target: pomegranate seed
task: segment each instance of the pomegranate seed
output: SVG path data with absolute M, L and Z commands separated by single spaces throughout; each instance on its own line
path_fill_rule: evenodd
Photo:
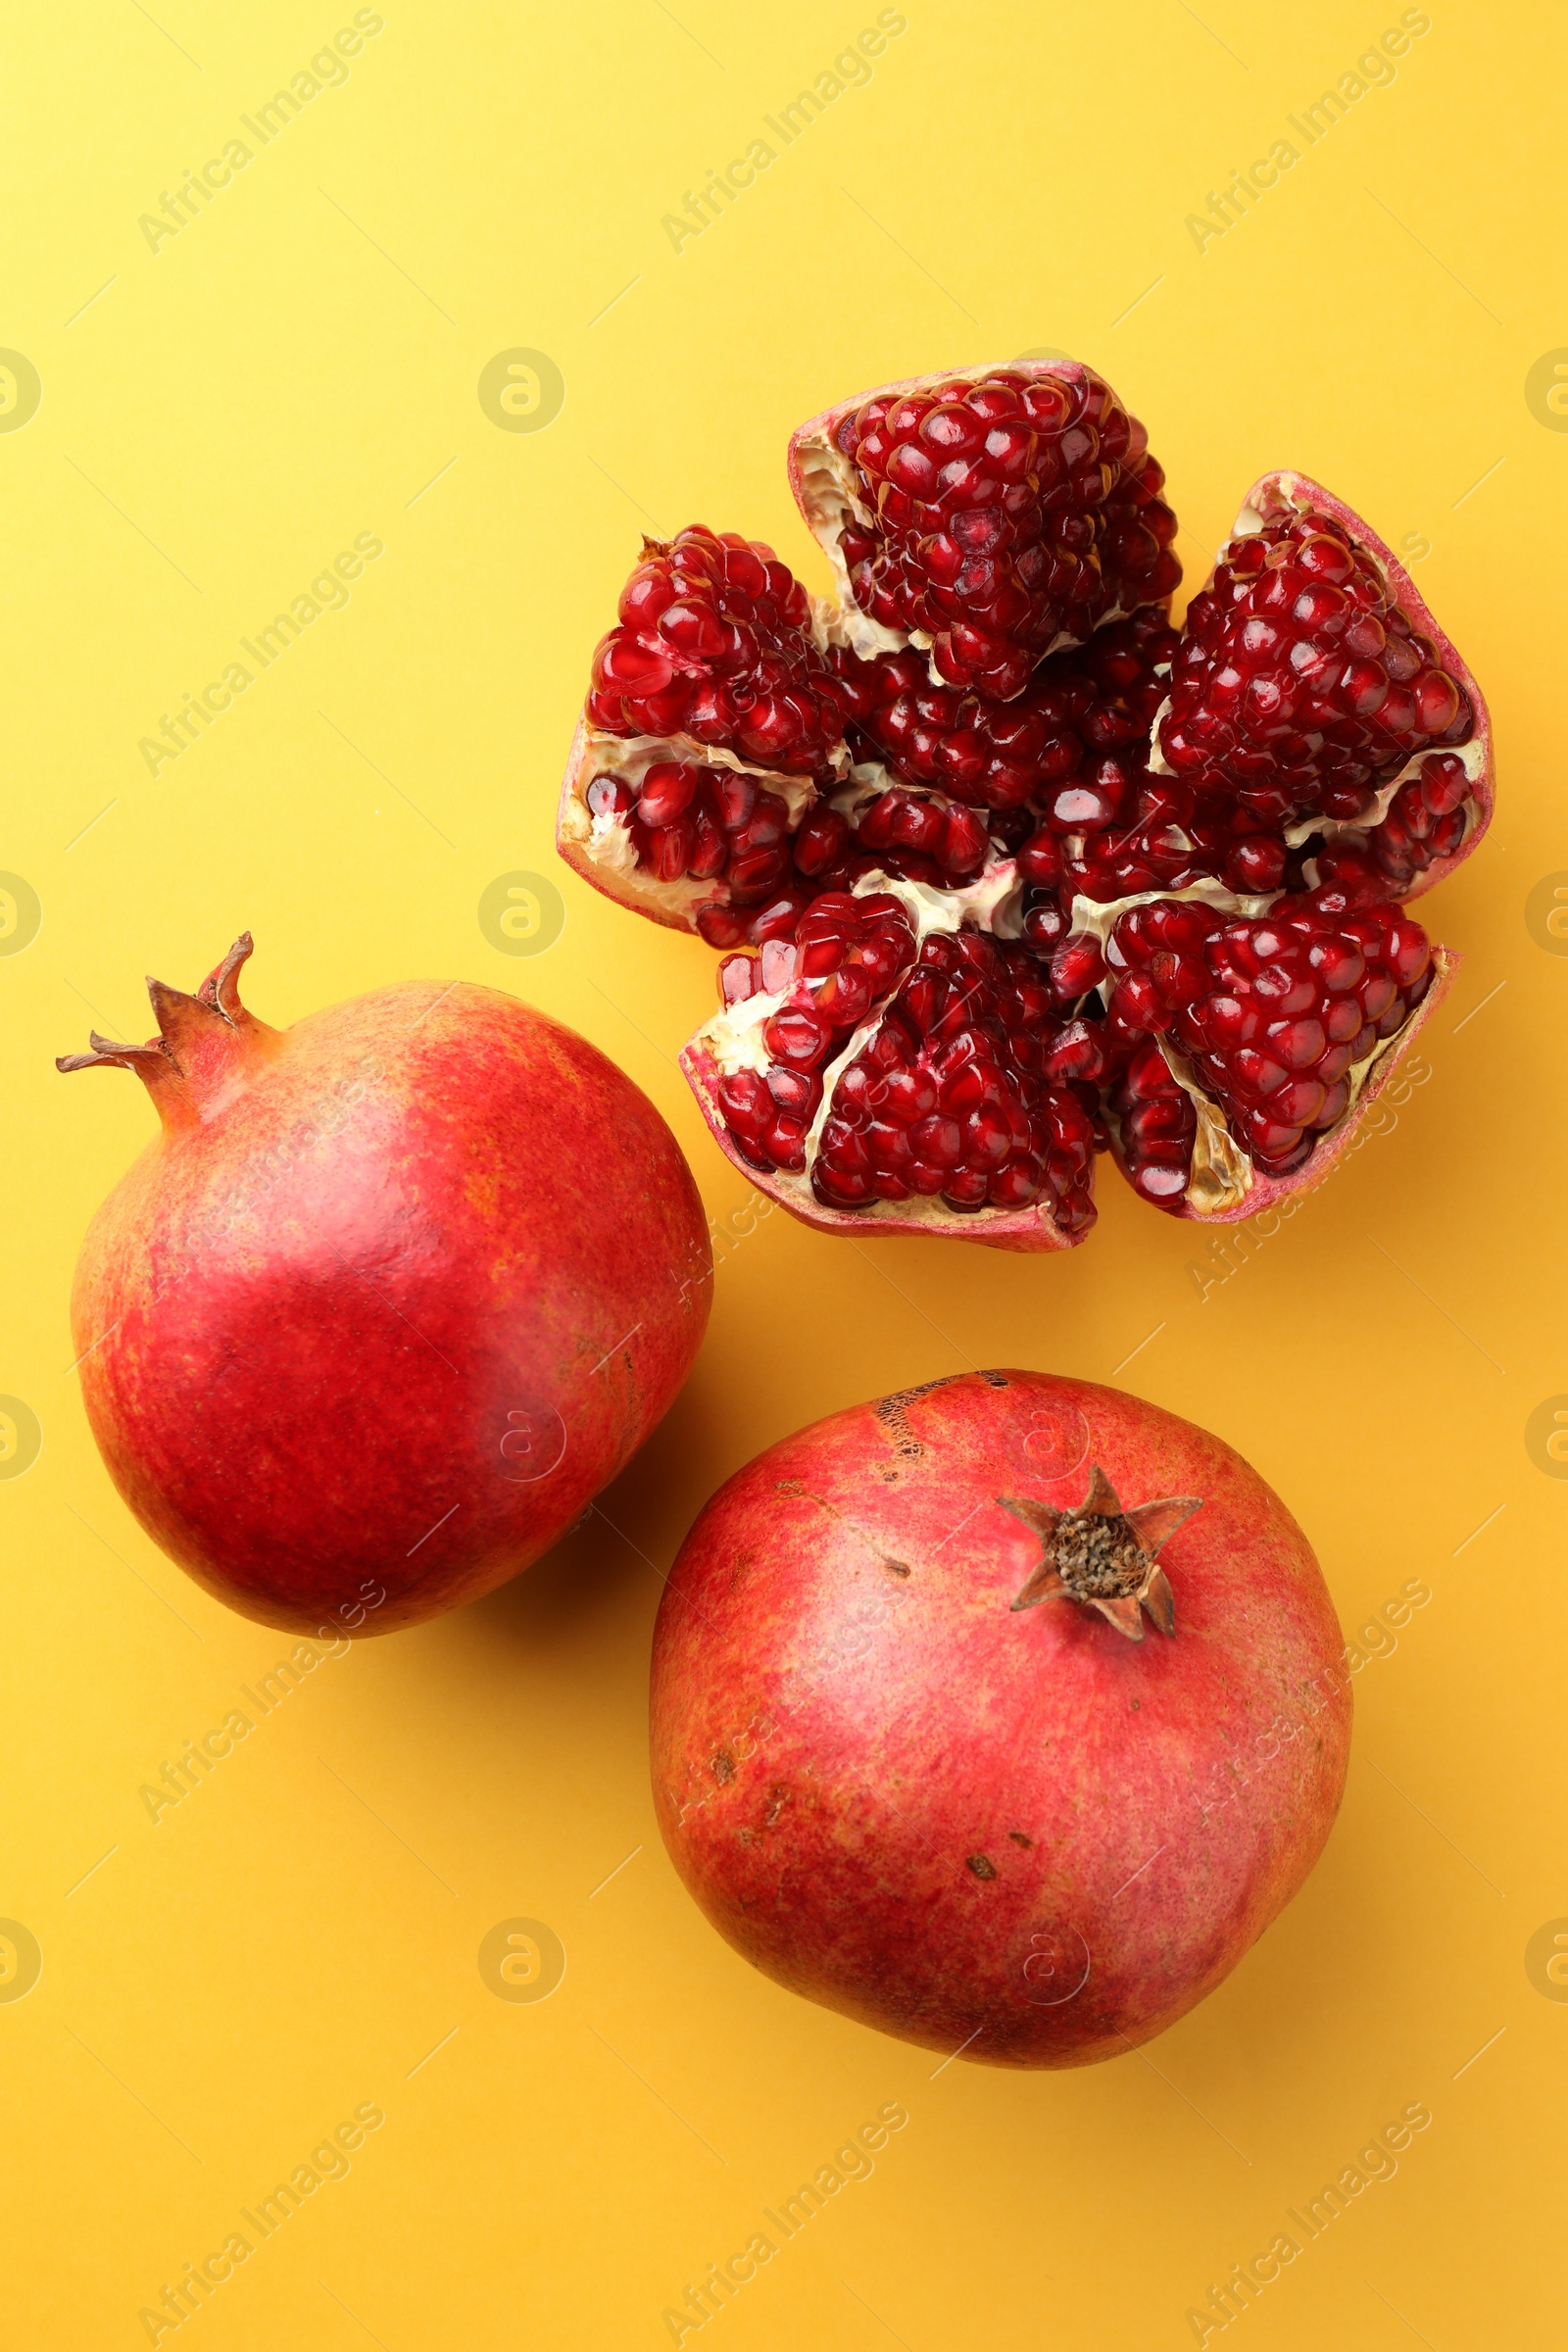
M 687 762 L 662 761 L 654 763 L 644 772 L 637 804 L 637 813 L 644 824 L 652 828 L 670 825 L 687 808 L 704 774 L 701 769 Z
M 774 1014 L 765 1025 L 763 1035 L 770 1054 L 797 1068 L 809 1069 L 822 1059 L 827 1051 L 830 1035 L 827 1026 L 805 1007 L 791 1007 Z
M 594 778 L 587 787 L 586 800 L 590 812 L 596 816 L 627 814 L 637 806 L 637 793 L 624 778 L 604 772 Z
M 793 939 L 801 914 L 809 904 L 809 896 L 804 889 L 788 889 L 777 897 L 769 900 L 751 919 L 747 935 L 754 944 L 760 946 L 769 941 Z
M 760 987 L 759 959 L 751 956 L 735 955 L 724 956 L 717 968 L 717 981 L 721 1003 L 727 1006 L 748 1000 Z
M 747 935 L 747 918 L 739 910 L 725 906 L 709 905 L 699 909 L 696 920 L 699 933 L 710 946 L 727 949 L 739 946 Z

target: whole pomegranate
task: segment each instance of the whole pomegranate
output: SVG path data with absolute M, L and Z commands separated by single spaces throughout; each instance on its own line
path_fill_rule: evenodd
M 1187 1219 L 1246 1218 L 1330 1171 L 1449 984 L 1457 959 L 1398 909 L 1468 857 L 1491 819 L 1493 772 L 1488 713 L 1475 682 L 1390 550 L 1348 507 L 1299 472 L 1270 472 L 1252 486 L 1207 584 L 1173 626 L 1176 522 L 1143 428 L 1101 376 L 1076 362 L 1018 362 L 894 384 L 830 409 L 791 437 L 790 482 L 834 575 L 834 597 L 814 600 L 767 546 L 698 526 L 647 543 L 598 653 L 561 801 L 560 853 L 602 892 L 723 950 L 719 1012 L 691 1040 L 682 1063 L 720 1149 L 771 1198 L 823 1230 L 952 1234 L 1014 1250 L 1071 1248 L 1094 1223 L 1093 1156 L 1106 1149 L 1144 1200 Z
M 92 1036 L 93 1051 L 58 1065 L 132 1068 L 148 1085 L 163 1130 L 97 1212 L 78 1261 L 72 1315 L 87 1415 L 117 1488 L 149 1534 L 213 1594 L 260 1622 L 309 1632 L 332 1616 L 351 1634 L 387 1633 L 473 1597 L 526 1567 L 562 1536 L 654 1428 L 674 1397 L 700 1345 L 712 1271 L 705 1216 L 681 1152 L 651 1102 L 600 1052 L 569 1030 L 510 997 L 468 983 L 393 985 L 275 1031 L 242 1006 L 235 983 L 253 943 L 246 934 L 193 996 L 149 983 L 159 1037 L 140 1047 Z
M 712 1924 L 746 1957 L 791 1989 L 927 2047 L 1007 2066 L 1064 2066 L 1110 2057 L 1161 2032 L 1216 1986 L 1304 1882 L 1326 1839 L 1344 1788 L 1352 1713 L 1340 1626 L 1311 1548 L 1279 1498 L 1228 1446 L 1186 1421 L 1106 1387 L 1008 1370 L 935 1382 L 832 1416 L 779 1443 L 737 1473 L 706 1506 L 679 1553 L 657 1617 L 652 1675 L 652 1756 L 657 1814 L 676 1868 Z

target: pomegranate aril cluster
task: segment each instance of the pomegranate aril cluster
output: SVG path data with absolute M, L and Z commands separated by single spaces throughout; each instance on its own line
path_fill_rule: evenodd
M 1098 375 L 1070 381 L 998 369 L 978 382 L 958 378 L 865 402 L 836 428 L 837 449 L 852 463 L 866 520 L 849 519 L 842 540 L 852 592 L 862 610 L 889 627 L 928 633 L 941 677 L 992 701 L 1007 702 L 1024 692 L 1036 664 L 1060 639 L 1084 640 L 1104 617 L 1168 597 L 1181 573 L 1171 549 L 1176 519 L 1159 496 L 1164 475 L 1148 453 L 1146 433 Z
M 1349 1073 L 1402 1028 L 1432 980 L 1431 949 L 1422 927 L 1391 904 L 1347 906 L 1344 894 L 1328 888 L 1281 903 L 1261 920 L 1230 920 L 1199 902 L 1158 901 L 1130 909 L 1112 925 L 1097 986 L 1104 1002 L 1107 1045 L 1136 1048 L 1113 1100 L 1134 1183 L 1151 1199 L 1178 1200 L 1190 1172 L 1196 1112 L 1184 1090 L 1159 1076 L 1152 1040 L 1166 1038 L 1204 1092 L 1217 1102 L 1235 1140 L 1264 1174 L 1281 1177 L 1298 1168 L 1349 1105 Z M 1094 971 L 1094 956 L 1081 949 L 1079 978 Z
M 822 1102 L 821 1070 L 885 996 L 915 955 L 914 937 L 902 905 L 889 895 L 828 893 L 803 913 L 795 942 L 767 941 L 760 956 L 730 956 L 719 966 L 719 997 L 730 1007 L 759 996 L 781 998 L 760 1031 L 768 1065 L 762 1072 L 745 1066 L 722 1078 L 717 1091 L 728 1128 L 743 1158 L 761 1170 L 805 1171 L 807 1135 Z
M 1382 821 L 1356 841 L 1341 836 L 1315 848 L 1318 882 L 1350 889 L 1365 902 L 1404 890 L 1439 859 L 1452 857 L 1463 844 L 1467 826 L 1466 804 L 1470 787 L 1463 760 L 1452 753 L 1428 756 L 1415 775 L 1399 787 Z
M 595 662 L 584 758 L 570 781 L 562 851 L 615 897 L 691 927 L 721 952 L 722 1019 L 687 1062 L 747 1165 L 799 1180 L 785 1198 L 866 1213 L 926 1199 L 960 1217 L 1030 1209 L 1070 1237 L 1088 1224 L 1091 1155 L 1108 1140 L 1146 1199 L 1195 1215 L 1241 1214 L 1250 1178 L 1290 1179 L 1350 1109 L 1361 1064 L 1404 1027 L 1433 978 L 1425 934 L 1396 907 L 1468 849 L 1489 806 L 1484 710 L 1396 566 L 1353 518 L 1296 475 L 1266 476 L 1179 631 L 1169 618 L 1175 525 L 1143 428 L 1092 370 L 1018 364 L 875 394 L 803 430 L 791 454 L 802 510 L 842 566 L 857 612 L 813 600 L 766 546 L 697 525 L 645 548 Z M 1038 1246 L 1027 1214 L 1001 1239 Z
M 1025 692 L 1005 705 L 930 681 L 926 657 L 914 651 L 884 656 L 868 665 L 842 652 L 834 656 L 851 701 L 850 731 L 897 774 L 980 808 L 1005 809 L 1048 799 L 1052 789 L 1077 778 L 1087 761 L 1133 747 L 1147 751 L 1150 728 L 1167 690 L 1165 676 L 1179 641 L 1162 611 L 1151 608 L 1102 628 L 1089 645 L 1051 656 L 1035 668 Z
M 793 828 L 788 801 L 742 771 L 669 760 L 648 765 L 637 784 L 616 770 L 603 770 L 588 786 L 586 800 L 591 815 L 618 817 L 627 827 L 637 866 L 657 881 L 721 881 L 723 899 L 698 908 L 695 926 L 711 947 L 728 948 L 794 936 L 801 912 L 823 893 L 849 890 L 861 875 L 877 870 L 951 890 L 979 874 L 993 844 L 982 815 L 974 809 L 892 786 L 867 800 L 855 815 L 820 801 Z
M 587 710 L 592 722 L 612 735 L 684 735 L 788 773 L 814 774 L 831 762 L 842 742 L 846 696 L 810 632 L 810 610 L 806 591 L 768 546 L 692 525 L 667 542 L 645 541 L 644 556 L 618 600 L 619 622 L 596 649 Z
M 1281 887 L 1287 875 L 1287 848 L 1228 789 L 1206 795 L 1148 765 L 1152 726 L 1169 691 L 1170 669 L 1181 640 L 1162 610 L 1150 608 L 1099 629 L 1089 644 L 1049 656 L 1017 702 L 999 706 L 930 682 L 923 657 L 912 652 L 886 656 L 869 665 L 836 656 L 846 680 L 860 672 L 847 734 L 864 756 L 882 760 L 895 775 L 981 808 L 998 845 L 1015 852 L 1033 894 L 1025 912 L 1045 911 L 1025 935 L 1048 950 L 1065 927 L 1063 910 L 1075 893 L 1103 901 L 1217 877 L 1238 894 L 1260 895 Z M 1023 819 L 1020 830 L 998 819 Z
M 1200 791 L 1225 786 L 1267 824 L 1280 825 L 1313 813 L 1346 820 L 1362 814 L 1370 795 L 1423 750 L 1466 741 L 1474 720 L 1467 699 L 1430 642 L 1412 628 L 1374 560 L 1333 519 L 1315 514 L 1291 515 L 1228 544 L 1209 586 L 1193 601 L 1171 677 L 1171 706 L 1158 734 L 1168 766 Z
M 927 936 L 914 966 L 871 1036 L 837 1079 L 812 1171 L 812 1190 L 827 1206 L 854 1209 L 873 1202 L 939 1197 L 949 1208 L 966 1214 L 985 1208 L 1019 1210 L 1047 1199 L 1061 1230 L 1082 1233 L 1095 1217 L 1091 1195 L 1096 1127 L 1091 1108 L 1071 1085 L 1054 1086 L 1045 1074 L 1056 1016 L 1032 956 L 971 931 Z
M 720 967 L 720 996 L 733 1006 L 758 994 L 783 997 L 760 1029 L 767 1068 L 742 1068 L 720 1079 L 718 1099 L 741 1156 L 761 1170 L 806 1171 L 808 1135 L 822 1105 L 822 1071 L 888 995 L 901 970 L 906 975 L 855 1056 L 838 1074 L 810 1171 L 813 1194 L 827 1206 L 846 1209 L 938 1195 L 951 1209 L 1024 1208 L 1047 1197 L 1063 1231 L 1080 1232 L 1095 1218 L 1091 1193 L 1096 1121 L 1080 1091 L 1046 1076 L 1055 1014 L 1032 956 L 975 932 L 932 935 L 915 955 L 913 934 L 898 901 L 879 893 L 858 898 L 829 894 L 806 911 L 795 944 L 768 943 L 759 958 L 734 956 Z

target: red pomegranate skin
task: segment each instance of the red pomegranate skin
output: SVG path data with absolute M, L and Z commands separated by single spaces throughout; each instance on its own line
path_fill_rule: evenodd
M 658 1614 L 652 1676 L 652 1755 L 657 1813 L 675 1867 L 711 1923 L 746 1958 L 792 1990 L 927 2048 L 1008 2066 L 1071 2066 L 1113 2056 L 1162 2032 L 1217 1985 L 1303 1883 L 1326 1839 L 1343 1792 L 1351 1726 L 1343 1636 L 1311 1547 L 1277 1496 L 1231 1447 L 1189 1422 L 1110 1388 L 1017 1370 L 964 1375 L 837 1413 L 770 1447 L 719 1490 L 685 1540 Z M 1157 1555 L 1174 1596 L 1175 1632 L 1128 1639 L 1093 1608 L 1063 1596 L 1015 1610 L 1043 1543 L 998 1496 L 1067 1509 L 1083 1501 L 1098 1464 L 1124 1507 L 1177 1495 L 1202 1499 Z
M 485 1592 L 528 1565 L 562 1536 L 654 1428 L 677 1393 L 700 1344 L 711 1292 L 707 1221 L 680 1150 L 650 1101 L 593 1045 L 526 1004 L 479 985 L 408 982 L 318 1012 L 280 1034 L 246 1013 L 220 971 L 196 998 L 153 987 L 163 1039 L 152 1049 L 96 1048 L 148 1078 L 163 1130 L 112 1193 L 87 1233 L 75 1279 L 72 1318 L 88 1419 L 119 1491 L 150 1536 L 216 1596 L 262 1623 L 309 1632 L 329 1621 L 361 1636 L 406 1627 Z

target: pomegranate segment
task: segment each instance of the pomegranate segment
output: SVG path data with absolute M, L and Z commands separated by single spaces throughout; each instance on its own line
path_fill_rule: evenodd
M 822 421 L 826 448 L 814 455 L 834 479 L 840 507 L 837 553 L 854 602 L 894 642 L 927 646 L 939 676 L 991 702 L 1009 702 L 1024 692 L 1037 662 L 1059 644 L 1082 642 L 1104 620 L 1168 597 L 1181 576 L 1173 552 L 1176 518 L 1159 496 L 1164 474 L 1148 453 L 1146 433 L 1093 369 L 1072 365 L 978 370 L 886 389 Z
M 718 968 L 722 1011 L 695 1036 L 681 1062 L 725 1152 L 794 1212 L 841 1229 L 920 1232 L 964 1230 L 1001 1248 L 1031 1250 L 1072 1247 L 1093 1225 L 1092 1159 L 1104 1141 L 1093 1092 L 1052 1072 L 1053 1052 L 1062 1020 L 1032 952 L 959 925 L 959 903 L 882 876 L 888 886 L 823 896 L 803 913 L 795 943 L 767 942 L 759 956 L 728 956 Z M 944 925 L 915 935 L 934 916 Z
M 731 763 L 721 751 L 694 760 L 695 745 L 681 738 L 614 738 L 585 723 L 580 726 L 562 803 L 557 844 L 564 858 L 599 889 L 665 924 L 695 931 L 714 948 L 760 947 L 766 939 L 793 938 L 802 913 L 815 899 L 884 872 L 946 891 L 961 891 L 1000 868 L 1007 847 L 988 822 L 991 812 L 892 781 L 881 765 L 858 763 L 847 779 L 824 777 L 819 788 L 804 778 Z
M 1388 548 L 1340 500 L 1294 471 L 1260 479 L 1180 630 L 1169 618 L 1172 522 L 1143 432 L 1097 375 L 1075 364 L 1023 362 L 891 386 L 824 414 L 793 436 L 788 461 L 797 498 L 833 569 L 838 601 L 812 600 L 767 548 L 697 527 L 647 548 L 596 667 L 562 800 L 561 854 L 599 889 L 723 951 L 773 951 L 725 968 L 725 1015 L 695 1038 L 683 1064 L 722 1148 L 806 1221 L 827 1229 L 943 1231 L 1017 1249 L 1068 1247 L 1092 1222 L 1083 1115 L 1144 1198 L 1183 1217 L 1240 1217 L 1325 1172 L 1448 982 L 1456 960 L 1396 912 L 1469 856 L 1491 818 L 1490 726 L 1480 689 Z M 941 1087 L 962 990 L 978 989 L 971 1058 L 995 1071 L 995 1098 L 955 1157 L 942 1106 L 901 1120 L 859 1102 L 852 1061 Z M 827 1017 L 817 971 L 778 961 L 782 949 L 839 943 L 849 970 L 865 906 L 890 894 L 909 918 L 907 962 L 864 1011 Z M 821 1039 L 808 1064 L 735 1038 L 724 1021 L 744 1004 Z M 1362 958 L 1356 1020 L 1318 973 L 1331 940 Z M 1219 1034 L 1231 998 L 1269 1024 L 1297 1021 L 1290 1039 Z M 1230 968 L 1259 925 L 1285 939 L 1274 964 Z
M 1265 919 L 1229 921 L 1201 902 L 1153 901 L 1118 915 L 1104 944 L 1106 1025 L 1116 1042 L 1151 1040 L 1133 1059 L 1115 1102 L 1127 1165 L 1137 1190 L 1163 1205 L 1184 1196 L 1191 1172 L 1198 1112 L 1152 1041 L 1168 1037 L 1187 1073 L 1222 1115 L 1231 1137 L 1264 1177 L 1286 1177 L 1304 1165 L 1321 1136 L 1342 1122 L 1373 1061 L 1403 1031 L 1434 978 L 1432 949 L 1420 925 L 1386 903 L 1348 910 L 1340 894 L 1325 889 L 1297 903 L 1282 900 Z
M 845 694 L 812 635 L 808 593 L 766 545 L 694 524 L 667 543 L 645 539 L 643 557 L 619 599 L 619 621 L 595 650 L 589 715 L 594 724 L 614 735 L 690 736 L 761 764 L 804 775 L 841 764 Z
M 1281 515 L 1226 545 L 1210 582 L 1190 606 L 1173 670 L 1170 709 L 1159 728 L 1159 747 L 1170 768 L 1201 789 L 1226 788 L 1265 825 L 1282 825 L 1310 814 L 1351 820 L 1363 814 L 1370 795 L 1430 747 L 1465 742 L 1474 726 L 1469 698 L 1399 606 L 1393 585 L 1371 553 L 1335 516 L 1309 509 Z
M 822 897 L 803 915 L 795 947 L 768 945 L 760 958 L 731 957 L 719 969 L 724 1011 L 701 1036 L 722 1072 L 715 1087 L 730 1141 L 741 1161 L 764 1173 L 808 1177 L 814 1200 L 832 1209 L 859 1210 L 881 1203 L 936 1201 L 957 1217 L 1045 1206 L 1057 1232 L 1077 1239 L 1093 1223 L 1092 1167 L 1097 1137 L 1094 1110 L 1070 1082 L 1053 1083 L 1046 1070 L 1059 1019 L 1033 955 L 971 930 L 931 932 L 917 950 L 906 908 L 888 893 Z

